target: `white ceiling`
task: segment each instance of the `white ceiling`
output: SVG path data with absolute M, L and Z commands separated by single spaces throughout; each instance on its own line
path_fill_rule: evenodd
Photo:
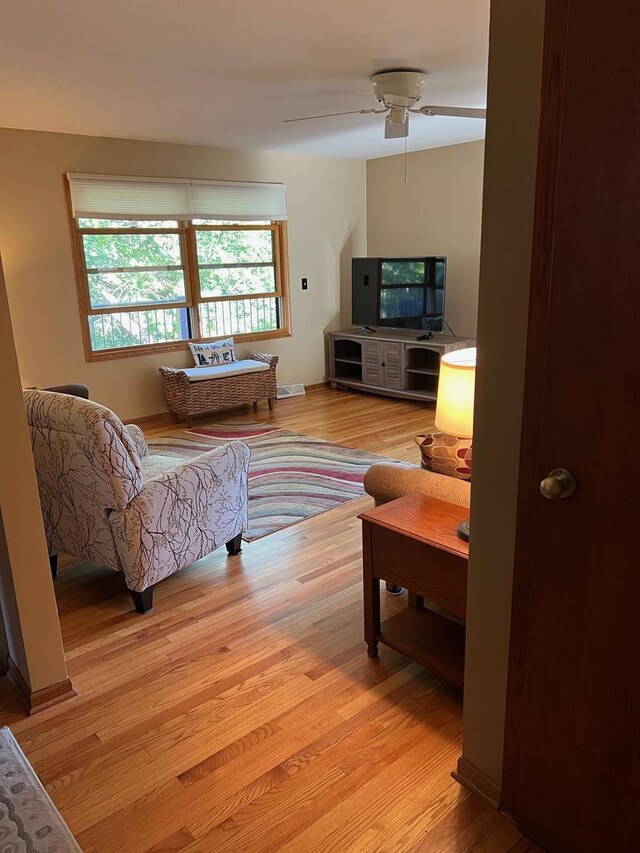
M 0 0 L 0 126 L 118 137 L 372 159 L 404 151 L 404 140 L 383 140 L 383 116 L 347 116 L 297 124 L 281 124 L 284 118 L 376 106 L 368 78 L 375 71 L 392 67 L 418 67 L 430 73 L 425 103 L 485 107 L 489 0 L 121 0 Z M 412 116 L 408 144 L 410 151 L 474 140 L 484 136 L 484 120 Z

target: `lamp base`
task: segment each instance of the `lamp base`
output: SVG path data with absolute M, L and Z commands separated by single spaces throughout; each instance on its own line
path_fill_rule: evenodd
M 470 536 L 470 527 L 469 520 L 468 518 L 459 523 L 457 530 L 457 534 L 459 538 L 466 542 L 469 542 Z

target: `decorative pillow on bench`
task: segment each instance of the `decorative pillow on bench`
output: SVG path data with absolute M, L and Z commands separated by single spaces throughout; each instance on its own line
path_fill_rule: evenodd
M 234 338 L 229 338 L 206 343 L 189 343 L 196 367 L 207 367 L 221 364 L 234 362 L 237 360 L 234 343 Z
M 422 467 L 437 473 L 463 480 L 471 480 L 472 454 L 472 440 L 459 438 L 441 433 L 428 434 L 415 436 L 415 441 L 420 448 L 422 460 Z

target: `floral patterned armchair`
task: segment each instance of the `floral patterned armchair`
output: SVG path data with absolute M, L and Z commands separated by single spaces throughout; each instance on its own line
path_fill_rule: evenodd
M 126 427 L 114 413 L 95 402 L 48 391 L 26 390 L 24 396 L 46 533 L 50 554 L 65 553 L 123 572 L 137 611 L 144 613 L 152 607 L 152 585 L 226 544 L 230 555 L 240 551 L 242 533 L 247 522 L 249 448 L 243 442 L 233 442 L 187 461 L 151 455 L 141 430 L 132 425 Z M 51 565 L 55 577 L 55 557 Z

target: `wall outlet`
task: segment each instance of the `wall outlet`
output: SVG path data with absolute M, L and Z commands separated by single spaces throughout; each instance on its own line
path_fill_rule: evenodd
M 305 277 L 301 279 L 302 290 L 307 290 L 308 288 L 308 279 Z

